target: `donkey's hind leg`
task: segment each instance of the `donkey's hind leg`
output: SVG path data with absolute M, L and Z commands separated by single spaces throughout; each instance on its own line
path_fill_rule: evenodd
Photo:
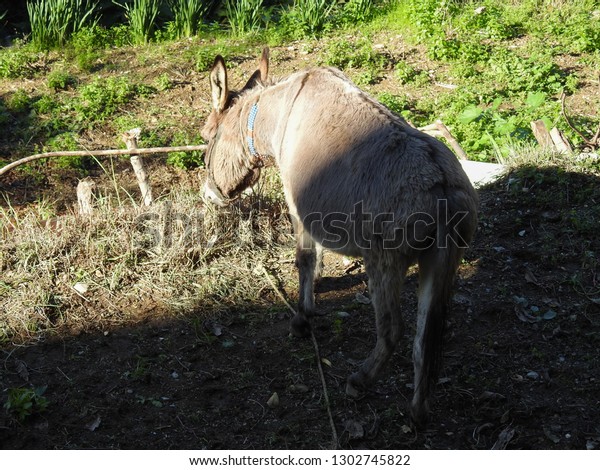
M 442 354 L 444 327 L 455 274 L 463 252 L 454 246 L 447 248 L 433 247 L 429 250 L 422 253 L 419 259 L 419 283 L 417 325 L 413 349 L 414 377 L 414 394 L 411 406 L 411 417 L 414 424 L 418 427 L 423 427 L 427 422 L 429 411 L 429 399 L 437 380 Z
M 322 249 L 303 228 L 300 223 L 295 227 L 297 245 L 296 252 L 296 265 L 298 269 L 299 277 L 299 289 L 298 312 L 291 321 L 291 331 L 294 336 L 303 337 L 310 335 L 310 324 L 307 317 L 314 315 L 315 307 L 314 285 L 317 277 L 320 277 L 322 265 Z
M 380 250 L 372 249 L 365 257 L 365 265 L 369 280 L 369 289 L 376 316 L 377 341 L 375 347 L 358 371 L 348 377 L 346 393 L 351 396 L 357 396 L 359 392 L 373 382 L 383 369 L 393 353 L 404 332 L 404 323 L 401 313 L 401 298 L 403 282 L 410 262 L 407 257 L 390 250 Z

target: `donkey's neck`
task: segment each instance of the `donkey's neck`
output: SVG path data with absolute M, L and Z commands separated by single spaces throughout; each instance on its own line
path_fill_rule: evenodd
M 253 150 L 262 158 L 267 160 L 270 156 L 279 166 L 282 151 L 282 146 L 287 130 L 288 118 L 292 110 L 296 98 L 303 86 L 304 81 L 303 76 L 308 75 L 308 72 L 299 72 L 276 84 L 259 90 L 244 97 L 243 108 L 241 112 L 247 136 L 246 145 L 251 155 Z M 248 137 L 252 136 L 252 142 Z

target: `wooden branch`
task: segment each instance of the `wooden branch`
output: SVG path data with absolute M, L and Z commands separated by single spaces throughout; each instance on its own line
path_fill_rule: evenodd
M 570 119 L 566 113 L 566 108 L 565 103 L 566 95 L 563 91 L 560 98 L 561 104 L 561 112 L 566 122 L 571 129 L 580 136 L 585 143 L 586 145 L 590 145 L 590 143 L 586 137 L 576 128 L 574 126 L 571 122 Z
M 465 151 L 443 123 L 441 120 L 437 120 L 434 124 L 419 128 L 422 131 L 437 138 L 439 137 L 443 137 L 453 149 L 457 156 L 461 160 L 468 160 L 468 157 Z
M 147 173 L 144 166 L 143 161 L 140 155 L 132 155 L 130 161 L 134 170 L 143 198 L 145 206 L 150 206 L 153 201 L 152 192 Z M 141 129 L 136 128 L 124 133 L 122 137 L 129 151 L 137 149 L 137 141 L 141 133 Z
M 18 166 L 40 159 L 62 156 L 112 156 L 135 155 L 140 155 L 158 153 L 183 152 L 196 151 L 205 151 L 207 146 L 204 144 L 202 145 L 179 146 L 173 147 L 139 148 L 135 149 L 99 150 L 67 151 L 56 151 L 37 154 L 26 157 L 8 164 L 0 169 L 0 176 L 1 176 Z

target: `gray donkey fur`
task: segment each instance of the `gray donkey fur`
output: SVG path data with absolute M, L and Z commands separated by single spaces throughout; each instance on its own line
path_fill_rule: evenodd
M 279 169 L 297 240 L 296 261 L 300 277 L 299 311 L 291 323 L 291 333 L 301 337 L 310 332 L 308 317 L 315 311 L 314 284 L 321 272 L 321 247 L 350 256 L 363 256 L 369 283 L 369 289 L 376 315 L 377 343 L 359 370 L 348 378 L 347 393 L 354 396 L 374 381 L 387 363 L 404 332 L 404 324 L 400 309 L 403 280 L 410 265 L 416 262 L 419 266 L 418 316 L 413 351 L 415 393 L 411 405 L 411 417 L 418 426 L 425 424 L 428 415 L 431 390 L 436 381 L 441 356 L 444 325 L 456 270 L 476 228 L 478 197 L 454 154 L 441 142 L 415 129 L 360 90 L 336 68 L 317 68 L 298 72 L 278 82 L 268 83 L 268 49 L 264 49 L 258 68 L 241 92 L 229 91 L 225 64 L 221 56 L 216 57 L 210 76 L 213 109 L 202 132 L 209 145 L 206 156 L 208 175 L 205 191 L 206 198 L 218 205 L 225 205 L 258 180 L 262 165 L 273 160 Z

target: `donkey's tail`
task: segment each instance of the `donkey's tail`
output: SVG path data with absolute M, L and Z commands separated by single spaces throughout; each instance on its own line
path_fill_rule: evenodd
M 477 200 L 472 193 L 453 188 L 452 192 L 446 190 L 446 197 L 438 199 L 438 210 L 436 239 L 434 244 L 419 254 L 419 284 L 417 328 L 414 342 L 413 355 L 415 377 L 414 382 L 414 395 L 411 407 L 411 415 L 414 423 L 419 427 L 425 424 L 429 410 L 429 398 L 437 379 L 442 356 L 442 345 L 446 318 L 456 272 L 466 249 L 471 241 L 477 222 Z

